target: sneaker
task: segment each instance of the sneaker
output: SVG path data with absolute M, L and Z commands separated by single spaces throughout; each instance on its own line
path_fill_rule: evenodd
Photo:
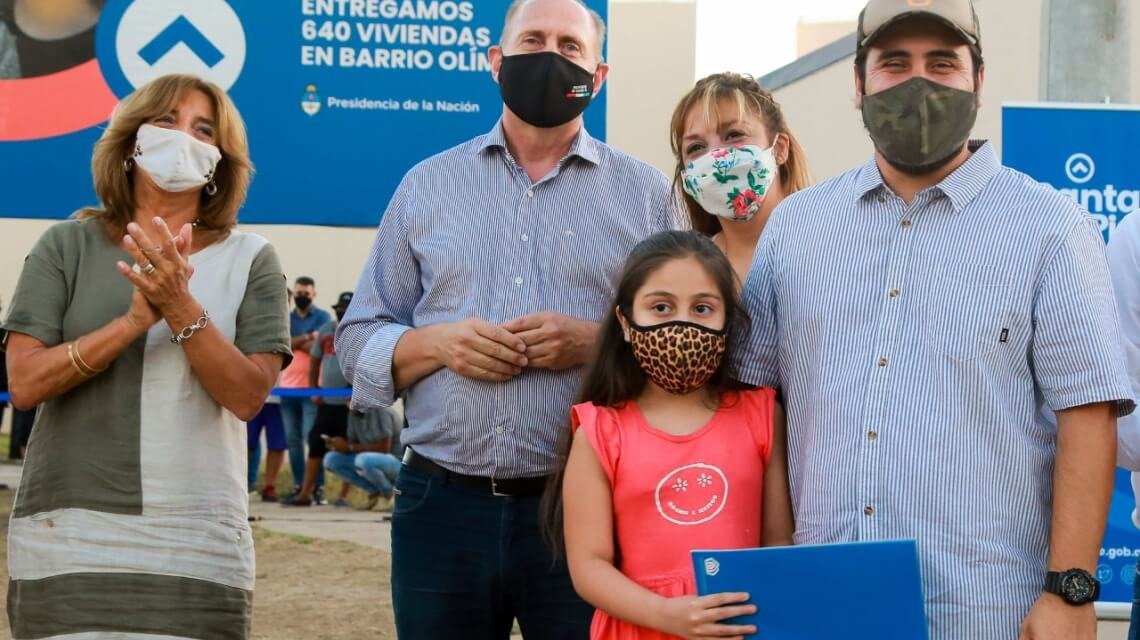
M 344 508 L 351 507 L 351 503 L 348 499 L 344 498 L 338 498 L 333 504 L 334 507 L 340 508 Z
M 275 488 L 271 486 L 267 487 L 264 487 L 261 492 L 261 501 L 264 502 L 275 503 L 279 501 L 279 498 L 275 491 Z
M 362 506 L 358 507 L 358 510 L 364 511 L 368 511 L 374 508 L 377 504 L 381 497 L 379 493 L 369 494 L 369 495 L 366 501 Z
M 313 496 L 313 503 L 319 505 L 328 505 L 328 503 L 324 496 L 323 488 L 319 488 L 315 489 Z

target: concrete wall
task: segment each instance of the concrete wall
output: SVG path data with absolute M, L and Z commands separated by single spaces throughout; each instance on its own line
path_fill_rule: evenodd
M 612 69 L 607 88 L 609 143 L 671 173 L 672 157 L 668 144 L 668 122 L 675 102 L 694 84 L 695 0 L 610 0 L 609 60 Z M 373 228 L 341 228 L 282 225 L 244 225 L 242 229 L 266 236 L 277 248 L 289 278 L 307 274 L 317 279 L 318 305 L 328 308 L 341 290 L 353 290 L 376 233 Z M 0 299 L 6 312 L 25 254 L 51 222 L 35 220 L 0 219 Z M 376 202 L 376 210 L 382 210 L 387 203 Z
M 856 21 L 829 21 L 825 22 L 805 21 L 800 20 L 797 25 L 796 48 L 797 56 L 802 56 L 831 43 L 855 31 L 857 26 Z
M 850 58 L 822 69 L 800 81 L 776 91 L 775 98 L 780 103 L 791 130 L 804 147 L 812 174 L 817 182 L 835 175 L 864 161 L 872 151 L 872 146 L 863 129 L 860 113 L 854 107 L 854 83 Z

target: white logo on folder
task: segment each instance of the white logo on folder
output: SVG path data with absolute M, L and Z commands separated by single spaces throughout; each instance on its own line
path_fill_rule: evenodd
M 704 559 L 704 565 L 705 573 L 709 576 L 715 576 L 719 573 L 720 565 L 718 561 L 712 557 Z

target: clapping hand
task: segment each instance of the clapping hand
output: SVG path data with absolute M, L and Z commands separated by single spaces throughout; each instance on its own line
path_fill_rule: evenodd
M 136 268 L 121 260 L 116 265 L 119 272 L 134 284 L 135 290 L 127 319 L 138 326 L 148 328 L 162 317 L 187 306 L 191 299 L 188 283 L 194 271 L 189 259 L 192 242 L 192 228 L 190 224 L 183 225 L 177 236 L 172 235 L 165 222 L 159 217 L 154 217 L 150 233 L 144 230 L 142 225 L 132 222 L 127 225 L 128 235 L 124 236 L 120 246 L 135 260 Z

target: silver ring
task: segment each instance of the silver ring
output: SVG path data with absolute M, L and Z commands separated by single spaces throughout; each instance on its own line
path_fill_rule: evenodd
M 141 270 L 144 275 L 148 275 L 152 274 L 156 271 L 156 267 L 152 263 L 148 263 L 145 265 L 141 266 Z

